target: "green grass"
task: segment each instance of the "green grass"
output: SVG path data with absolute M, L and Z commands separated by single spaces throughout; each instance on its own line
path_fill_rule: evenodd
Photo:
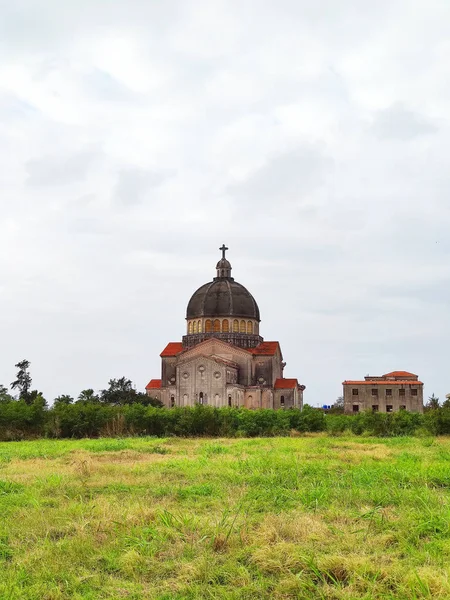
M 161 600 L 218 599 L 389 599 L 450 598 L 450 438 L 402 438 L 382 439 L 312 435 L 298 438 L 192 440 L 140 438 L 0 443 L 0 599 L 40 600 L 157 599 Z

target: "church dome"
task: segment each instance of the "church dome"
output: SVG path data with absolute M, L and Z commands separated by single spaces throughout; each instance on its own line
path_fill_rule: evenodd
M 242 285 L 230 278 L 221 278 L 217 277 L 211 282 L 207 283 L 202 286 L 194 293 L 189 302 L 187 308 L 187 319 L 202 317 L 238 317 L 254 319 L 260 321 L 259 309 L 255 300 L 248 290 Z
M 260 315 L 258 306 L 255 300 L 251 294 L 245 287 L 234 280 L 231 276 L 231 264 L 225 257 L 225 252 L 227 249 L 224 245 L 221 249 L 223 254 L 222 259 L 216 264 L 217 275 L 212 282 L 209 282 L 200 287 L 193 295 L 190 300 L 187 307 L 186 319 L 192 319 L 204 317 L 241 317 L 260 321 Z

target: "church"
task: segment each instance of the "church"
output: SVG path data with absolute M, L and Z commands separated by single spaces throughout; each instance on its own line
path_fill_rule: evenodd
M 232 267 L 226 256 L 227 247 L 221 247 L 222 257 L 216 265 L 216 277 L 195 291 L 188 303 L 186 317 L 186 332 L 181 341 L 169 342 L 161 354 L 161 378 L 151 380 L 146 387 L 147 395 L 160 400 L 167 408 L 200 404 L 218 407 L 245 407 L 251 409 L 263 408 L 272 409 L 302 408 L 304 385 L 299 385 L 297 378 L 284 378 L 285 364 L 278 341 L 264 341 L 260 334 L 260 313 L 257 303 L 249 291 L 231 276 Z

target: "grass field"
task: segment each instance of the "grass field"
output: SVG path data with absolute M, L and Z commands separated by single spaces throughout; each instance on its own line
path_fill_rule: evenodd
M 383 599 L 450 598 L 450 438 L 335 438 L 318 435 L 298 438 L 193 440 L 189 439 L 101 439 L 97 440 L 12 442 L 0 444 L 0 599 L 89 599 L 248 599 L 271 598 Z

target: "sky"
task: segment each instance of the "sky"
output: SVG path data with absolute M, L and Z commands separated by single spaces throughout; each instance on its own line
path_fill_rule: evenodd
M 226 243 L 235 279 L 249 289 L 261 307 L 261 333 L 266 340 L 279 340 L 286 363 L 285 377 L 296 377 L 306 386 L 304 401 L 313 405 L 331 404 L 342 392 L 342 381 L 401 369 L 416 373 L 425 384 L 424 396 L 450 394 L 449 340 L 450 336 L 450 3 L 446 0 L 257 0 L 15 0 L 0 0 L 0 336 L 0 384 L 14 381 L 17 361 L 29 359 L 33 384 L 50 402 L 60 394 L 78 395 L 83 388 L 104 389 L 111 378 L 129 377 L 141 391 L 149 380 L 160 376 L 160 353 L 168 342 L 182 340 L 188 299 L 197 288 L 213 278 L 221 244 Z

